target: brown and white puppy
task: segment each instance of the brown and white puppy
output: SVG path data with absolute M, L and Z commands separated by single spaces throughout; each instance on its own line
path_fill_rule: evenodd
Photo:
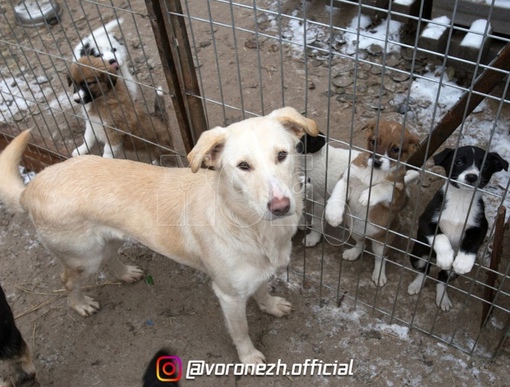
M 84 56 L 71 65 L 68 81 L 69 86 L 74 85 L 73 100 L 77 103 L 85 105 L 88 114 L 83 144 L 72 152 L 73 157 L 82 154 L 88 154 L 97 141 L 104 144 L 103 157 L 111 158 L 119 156 L 122 152 L 123 148 L 149 152 L 151 159 L 157 163 L 161 154 L 160 148 L 153 144 L 157 144 L 173 149 L 172 137 L 167 124 L 162 91 L 158 90 L 155 102 L 155 112 L 152 116 L 142 105 L 132 100 L 124 80 L 118 77 L 119 67 L 117 62 L 110 63 L 105 61 L 100 57 Z
M 380 121 L 377 129 L 376 123 L 370 123 L 364 127 L 368 139 L 367 146 L 368 151 L 360 154 L 355 158 L 336 185 L 326 206 L 325 215 L 327 222 L 333 226 L 338 226 L 345 220 L 356 243 L 353 248 L 344 251 L 343 258 L 347 260 L 356 260 L 362 252 L 365 237 L 372 239 L 372 249 L 375 255 L 375 264 L 372 279 L 377 285 L 382 286 L 386 283 L 385 266 L 386 245 L 392 241 L 392 233 L 388 233 L 388 229 L 392 227 L 397 215 L 407 204 L 406 184 L 417 178 L 419 174 L 415 171 L 406 172 L 405 167 L 399 161 L 405 161 L 419 147 L 419 139 L 399 123 L 390 121 Z
M 65 268 L 62 279 L 67 290 L 70 306 L 82 316 L 93 314 L 99 309 L 99 303 L 81 292 L 81 284 L 107 260 L 119 279 L 132 283 L 142 278 L 144 272 L 137 267 L 124 265 L 117 260 L 117 249 L 125 240 L 135 240 L 163 255 L 205 272 L 211 277 L 213 289 L 220 301 L 230 333 L 241 361 L 245 363 L 262 363 L 266 357 L 253 346 L 248 333 L 245 304 L 252 295 L 262 311 L 278 317 L 289 314 L 293 307 L 284 298 L 269 296 L 267 284 L 278 268 L 286 266 L 289 262 L 292 246 L 291 239 L 297 229 L 303 206 L 303 195 L 295 146 L 305 132 L 314 135 L 319 134 L 315 122 L 302 116 L 294 108 L 277 109 L 267 116 L 247 119 L 224 128 L 218 127 L 204 132 L 188 156 L 191 168 L 165 168 L 127 160 L 85 156 L 73 158 L 45 169 L 25 187 L 19 174 L 18 165 L 30 134 L 26 130 L 12 141 L 0 156 L 0 198 L 11 211 L 28 213 L 44 246 L 57 256 Z
M 13 374 L 6 380 L 0 379 L 0 387 L 33 386 L 40 386 L 36 379 L 36 370 L 28 346 L 22 336 L 15 324 L 13 313 L 6 299 L 5 293 L 0 285 L 0 359 L 8 362 Z

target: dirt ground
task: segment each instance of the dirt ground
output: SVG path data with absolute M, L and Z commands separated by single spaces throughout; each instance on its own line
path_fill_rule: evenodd
M 389 284 L 378 290 L 371 281 L 372 261 L 369 256 L 355 262 L 341 262 L 341 248 L 326 244 L 305 250 L 300 243 L 304 235 L 301 230 L 296 236 L 289 270 L 283 270 L 272 283 L 272 292 L 289 300 L 295 308 L 290 316 L 280 319 L 261 313 L 252 301 L 248 306 L 248 320 L 252 339 L 271 364 L 280 360 L 290 366 L 314 359 L 327 363 L 347 363 L 353 358 L 353 376 L 204 376 L 182 381 L 182 385 L 266 386 L 357 385 L 388 386 L 398 385 L 507 386 L 510 367 L 510 353 L 506 343 L 495 360 L 487 359 L 498 349 L 509 315 L 497 310 L 483 330 L 479 329 L 485 271 L 479 269 L 455 282 L 459 290 L 450 293 L 455 308 L 447 313 L 439 312 L 434 304 L 435 292 L 431 279 L 419 298 L 407 296 L 406 287 L 413 278 L 407 257 L 397 250 L 391 253 L 387 269 Z M 68 308 L 60 280 L 60 264 L 38 241 L 31 223 L 25 216 L 8 214 L 0 205 L 0 281 L 12 306 L 19 327 L 31 347 L 42 386 L 139 386 L 148 361 L 159 348 L 167 346 L 183 360 L 185 373 L 188 360 L 202 360 L 209 364 L 237 362 L 237 354 L 225 327 L 220 307 L 206 276 L 138 245 L 127 244 L 120 250 L 125 263 L 141 266 L 150 279 L 133 285 L 118 284 L 106 267 L 90 281 L 88 293 L 101 303 L 100 313 L 84 319 Z M 353 123 L 331 127 L 331 136 L 363 145 L 360 124 L 374 118 L 378 112 L 373 106 L 378 92 L 379 74 L 363 61 L 358 65 L 359 84 L 355 94 L 350 83 L 335 88 L 335 96 L 327 95 L 330 75 L 340 82 L 354 73 L 353 60 L 335 59 L 333 75 L 317 53 L 309 53 L 306 73 L 303 61 L 292 47 L 277 45 L 262 37 L 257 50 L 253 49 L 252 34 L 238 32 L 238 47 L 233 44 L 231 29 L 199 22 L 194 30 L 198 70 L 206 82 L 203 86 L 207 98 L 225 103 L 207 105 L 209 126 L 228 124 L 244 117 L 235 107 L 242 106 L 248 112 L 267 113 L 282 104 L 281 78 L 285 79 L 285 104 L 305 109 L 325 129 L 329 123 Z M 11 71 L 50 75 L 53 92 L 56 97 L 68 92 L 65 80 L 67 64 L 54 57 L 69 57 L 78 36 L 101 24 L 95 3 L 66 1 L 61 24 L 51 28 L 50 35 L 44 28 L 24 29 L 14 24 L 1 26 L 3 39 L 28 47 L 14 55 L 9 44 L 0 44 L 2 77 Z M 124 39 L 130 52 L 132 69 L 140 83 L 154 85 L 165 83 L 151 28 L 142 1 L 124 1 L 117 4 L 126 20 L 123 26 Z M 62 102 L 62 111 L 50 112 L 39 104 L 17 115 L 10 127 L 29 127 L 37 124 L 42 136 L 51 136 L 60 152 L 69 154 L 80 139 L 84 124 L 73 115 L 80 112 L 69 103 Z M 420 186 L 412 186 L 411 201 L 402 216 L 399 231 L 407 235 L 415 234 L 414 213 L 419 213 L 441 182 L 429 176 Z M 406 92 L 410 84 L 389 75 L 385 81 L 386 91 L 380 101 L 384 118 L 401 120 L 401 113 L 390 108 L 394 94 Z M 199 18 L 230 22 L 230 10 L 225 3 L 210 1 L 207 8 L 190 1 L 191 12 Z M 253 29 L 253 11 L 240 7 L 235 9 L 236 27 Z M 312 1 L 307 12 L 318 20 L 325 18 L 322 1 Z M 356 12 L 346 7 L 336 16 L 335 23 L 345 26 Z M 282 1 L 282 13 L 302 12 L 299 1 Z M 508 266 L 510 241 L 507 229 L 502 267 Z M 5 18 L 12 18 L 12 9 L 6 0 L 0 0 Z M 507 284 L 498 305 L 509 308 Z M 405 252 L 409 242 L 401 237 L 394 245 Z M 106 20 L 113 18 L 113 10 L 107 9 L 100 16 Z M 37 48 L 54 56 L 37 55 L 29 48 Z M 258 63 L 263 72 L 257 75 L 249 65 Z M 260 18 L 261 28 L 270 29 L 270 22 Z M 279 61 L 282 56 L 286 62 L 281 75 Z M 473 355 L 466 354 L 475 342 L 477 347 Z M 241 88 L 235 63 L 240 63 Z M 218 88 L 217 70 L 224 76 Z M 420 122 L 413 122 L 419 132 L 424 132 Z M 142 88 L 150 104 L 150 90 Z M 0 377 L 5 375 L 5 367 L 0 364 Z M 183 155 L 182 144 L 177 143 L 177 151 Z M 399 56 L 396 60 L 404 66 L 406 61 Z M 353 114 L 353 98 L 358 100 Z M 370 60 L 377 62 L 382 58 L 374 56 Z M 273 1 L 258 4 L 266 7 Z

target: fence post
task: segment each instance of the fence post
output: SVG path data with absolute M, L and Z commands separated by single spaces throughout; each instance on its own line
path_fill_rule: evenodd
M 159 53 L 172 100 L 185 149 L 187 153 L 191 150 L 202 132 L 207 129 L 207 125 L 192 57 L 191 50 L 182 13 L 182 8 L 179 0 L 173 0 L 155 1 L 145 0 Z

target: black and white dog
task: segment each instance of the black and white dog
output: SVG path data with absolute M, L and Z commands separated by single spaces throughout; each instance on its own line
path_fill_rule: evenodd
M 20 332 L 15 324 L 13 315 L 11 309 L 8 304 L 3 290 L 0 285 L 0 360 L 4 360 L 8 362 L 12 370 L 12 374 L 7 381 L 3 381 L 0 377 L 0 386 L 4 387 L 19 386 L 40 386 L 36 379 L 36 372 L 29 349 Z
M 417 238 L 410 257 L 412 265 L 419 273 L 416 278 L 408 287 L 408 294 L 416 294 L 420 292 L 426 276 L 430 269 L 430 257 L 435 258 L 438 266 L 442 269 L 438 275 L 438 282 L 436 286 L 436 303 L 443 311 L 447 311 L 453 306 L 446 292 L 446 283 L 453 280 L 461 274 L 465 274 L 470 272 L 475 262 L 477 253 L 485 238 L 488 228 L 488 223 L 485 216 L 485 206 L 480 189 L 486 186 L 493 174 L 502 170 L 508 170 L 509 164 L 498 153 L 488 152 L 475 146 L 464 146 L 456 150 L 447 148 L 434 157 L 435 164 L 444 168 L 447 176 L 451 176 L 450 183 L 445 183 L 435 195 L 420 217 Z

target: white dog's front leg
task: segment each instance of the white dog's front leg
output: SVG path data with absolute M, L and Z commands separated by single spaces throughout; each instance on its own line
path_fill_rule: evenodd
M 115 158 L 115 156 L 119 154 L 119 153 L 122 149 L 122 146 L 120 145 L 111 145 L 107 143 L 106 143 L 104 147 L 103 153 L 102 157 L 107 158 Z
M 97 140 L 91 124 L 90 121 L 86 121 L 86 128 L 84 134 L 83 140 L 83 144 L 75 149 L 72 153 L 72 157 L 75 157 L 79 155 L 82 155 L 90 153 L 90 149 L 96 144 Z
M 364 190 L 360 196 L 359 203 L 364 206 L 373 206 L 379 203 L 385 202 L 390 203 L 393 198 L 393 183 L 387 182 L 389 183 L 384 182 L 371 187 Z
M 292 310 L 292 304 L 283 298 L 272 296 L 268 293 L 268 287 L 267 283 L 263 283 L 259 288 L 254 295 L 254 297 L 260 309 L 264 312 L 272 315 L 277 317 L 281 317 L 289 314 Z
M 226 321 L 229 332 L 237 350 L 240 361 L 245 364 L 257 364 L 265 362 L 265 356 L 255 348 L 248 334 L 248 327 L 246 315 L 246 305 L 248 296 L 238 295 L 234 296 L 224 293 L 213 281 L 213 288 L 220 302 Z
M 336 184 L 328 201 L 325 210 L 325 217 L 327 222 L 334 227 L 338 226 L 342 223 L 344 214 L 347 197 L 347 184 L 343 177 Z
M 443 234 L 439 234 L 435 236 L 435 241 L 433 236 L 427 237 L 430 244 L 434 243 L 433 246 L 437 256 L 437 265 L 442 269 L 446 270 L 451 269 L 454 258 L 454 251 L 449 240 L 447 236 Z

